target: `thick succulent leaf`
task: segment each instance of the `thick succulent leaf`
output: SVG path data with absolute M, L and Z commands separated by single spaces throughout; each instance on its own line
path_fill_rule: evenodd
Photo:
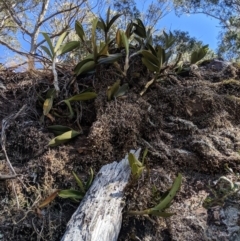
M 72 41 L 70 42 L 69 42 L 65 44 L 59 49 L 59 54 L 61 54 L 59 55 L 64 54 L 73 50 L 79 47 L 80 46 L 80 42 L 78 41 Z
M 129 54 L 129 42 L 127 37 L 125 33 L 123 31 L 121 34 L 121 42 L 122 42 L 124 46 L 126 51 L 126 55 L 128 56 Z
M 142 21 L 140 21 L 142 20 L 138 18 L 136 19 L 138 23 L 138 26 L 142 27 L 141 28 L 145 29 L 145 27 Z
M 108 100 L 112 100 L 112 98 L 113 98 L 115 94 L 118 90 L 120 86 L 120 80 L 117 80 L 112 86 L 108 88 L 107 93 L 107 98 Z
M 88 180 L 85 186 L 85 190 L 88 190 L 92 183 L 94 175 L 94 173 L 91 167 L 90 170 L 90 175 Z
M 79 191 L 71 189 L 68 189 L 64 190 L 60 190 L 58 194 L 61 198 L 67 198 L 82 199 L 84 196 L 84 194 Z
M 56 96 L 56 89 L 54 88 L 52 88 L 48 90 L 46 96 L 46 98 L 52 98 L 50 97 L 55 98 Z
M 63 100 L 63 102 L 67 105 L 70 112 L 71 113 L 67 116 L 71 119 L 74 117 L 74 113 L 72 109 L 71 103 L 67 100 Z
M 108 64 L 113 63 L 122 57 L 122 54 L 121 53 L 117 53 L 115 54 L 111 54 L 104 56 L 100 56 L 100 58 L 98 60 L 98 64 Z
M 46 117 L 48 115 L 52 107 L 53 103 L 53 98 L 51 97 L 52 98 L 48 98 L 44 101 L 43 108 L 43 113 Z
M 114 93 L 114 97 L 120 97 L 126 94 L 126 93 L 129 89 L 129 85 L 126 83 L 121 86 L 119 88 L 115 94 Z
M 142 50 L 141 53 L 144 57 L 146 59 L 154 65 L 159 67 L 158 68 L 160 67 L 160 63 L 157 57 L 153 55 L 153 54 L 146 50 Z
M 85 40 L 85 34 L 82 26 L 80 22 L 78 21 L 76 21 L 75 24 L 75 30 L 77 34 L 80 38 L 83 43 Z
M 137 19 L 138 24 L 134 23 L 133 24 L 135 27 L 134 33 L 141 37 L 142 38 L 146 38 L 147 35 L 145 26 L 144 26 L 143 22 L 139 19 Z
M 53 57 L 53 56 L 50 50 L 45 46 L 40 46 L 44 51 L 51 59 L 52 61 Z
M 110 17 L 110 7 L 109 5 L 107 12 L 107 14 L 106 25 L 109 25 Z
M 164 199 L 157 205 L 153 208 L 151 208 L 151 210 L 156 211 L 156 210 L 158 211 L 162 211 L 168 207 L 170 203 L 173 199 L 175 196 L 177 192 L 180 188 L 181 186 L 182 176 L 183 175 L 179 174 L 178 175 L 175 179 L 173 184 L 170 190 Z
M 135 25 L 135 30 L 133 31 L 134 33 L 142 38 L 146 38 L 146 33 L 145 29 L 142 28 L 137 25 Z
M 63 32 L 65 33 L 62 33 L 58 39 L 58 40 L 54 49 L 54 53 L 58 53 L 57 52 L 62 44 L 65 38 L 68 34 L 68 32 Z
M 56 135 L 60 135 L 68 131 L 73 130 L 69 127 L 60 125 L 54 125 L 46 127 Z
M 97 24 L 97 28 L 98 27 L 104 31 L 105 33 L 107 28 L 107 27 L 103 19 L 100 17 L 100 19 Z
M 142 163 L 136 158 L 134 154 L 130 153 L 129 152 L 128 157 L 129 164 L 131 168 L 135 165 L 138 167 L 143 167 Z
M 72 172 L 75 179 L 82 193 L 85 193 L 86 191 L 82 182 L 79 177 L 74 173 L 76 172 Z
M 107 23 L 107 31 L 109 31 L 111 27 L 114 23 L 122 14 L 117 14 L 114 16 L 113 17 L 108 24 L 108 21 Z
M 45 33 L 43 32 L 42 34 L 47 42 L 50 50 L 52 54 L 53 57 L 54 54 L 54 49 L 50 38 L 47 33 Z
M 164 63 L 166 59 L 165 54 L 165 50 L 160 46 L 158 46 L 157 49 L 157 57 L 160 63 L 160 67 L 161 67 L 163 63 Z
M 116 42 L 118 46 L 119 49 L 122 45 L 121 38 L 121 31 L 119 28 L 116 33 Z
M 127 25 L 127 29 L 126 29 L 125 33 L 128 39 L 130 38 L 133 33 L 132 28 L 133 30 L 133 26 L 134 26 L 132 22 Z
M 83 101 L 93 99 L 97 97 L 97 94 L 94 92 L 83 92 L 85 93 L 81 93 L 71 97 L 66 100 L 70 102 L 73 101 Z
M 146 148 L 145 148 L 142 159 L 142 164 L 144 164 L 145 159 L 148 153 L 148 149 Z
M 87 73 L 94 70 L 96 66 L 95 62 L 92 60 L 87 59 L 89 60 L 85 61 L 87 60 L 82 60 L 85 62 L 82 64 L 80 64 L 80 68 L 77 64 L 76 68 L 78 69 L 74 70 L 77 76 L 78 75 L 79 75 Z
M 157 57 L 157 53 L 153 46 L 150 44 L 146 44 L 146 47 L 150 50 L 153 55 Z
M 103 46 L 100 45 L 100 48 L 99 55 L 107 55 L 108 53 L 108 45 L 110 44 L 106 43 L 105 45 L 105 42 Z
M 48 145 L 52 147 L 59 145 L 66 142 L 75 137 L 81 134 L 81 133 L 74 130 L 70 130 L 72 131 L 68 131 L 64 133 L 63 134 L 56 137 L 50 141 Z
M 147 59 L 146 58 L 142 58 L 142 61 L 145 66 L 151 71 L 155 72 L 159 72 L 160 69 L 159 66 L 155 65 Z
M 191 55 L 191 61 L 190 59 L 191 64 L 195 64 L 196 63 L 206 56 L 206 55 L 208 51 L 208 45 L 206 45 L 201 48 L 195 51 L 193 51 L 193 53 Z

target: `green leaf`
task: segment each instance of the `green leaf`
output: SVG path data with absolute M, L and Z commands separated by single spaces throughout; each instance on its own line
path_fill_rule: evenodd
M 162 47 L 161 49 L 161 46 L 158 46 L 157 49 L 157 57 L 160 63 L 160 68 L 165 61 L 165 51 Z
M 62 46 L 60 50 L 59 49 L 60 53 L 58 54 L 62 55 L 60 54 L 64 54 L 73 50 L 79 47 L 80 46 L 80 42 L 78 41 L 72 41 L 70 42 L 69 42 Z
M 76 75 L 79 75 L 87 73 L 91 71 L 95 70 L 96 66 L 96 64 L 93 60 L 89 60 L 89 59 L 87 60 L 83 60 L 83 65 L 80 61 L 79 66 L 77 65 L 76 67 L 77 71 L 75 71 Z M 78 67 L 81 66 L 80 68 Z
M 57 146 L 64 143 L 81 134 L 81 133 L 74 130 L 70 130 L 72 131 L 68 131 L 64 133 L 63 134 L 56 137 L 50 141 L 48 145 L 52 147 Z
M 151 44 L 146 44 L 146 47 L 150 50 L 153 55 L 157 57 L 157 53 Z
M 97 94 L 94 92 L 83 92 L 85 93 L 81 93 L 71 97 L 66 100 L 70 102 L 73 101 L 83 101 L 93 99 L 97 97 Z
M 157 57 L 153 55 L 153 54 L 146 50 L 142 50 L 141 53 L 145 59 L 146 59 L 154 65 L 159 67 L 157 68 L 160 68 L 160 63 Z
M 68 131 L 73 130 L 69 127 L 60 125 L 54 125 L 46 127 L 56 135 L 60 135 Z
M 106 25 L 109 25 L 110 13 L 110 7 L 109 5 L 107 12 L 107 14 Z
M 65 102 L 66 106 L 67 105 L 70 112 L 71 113 L 67 116 L 71 119 L 74 117 L 74 113 L 72 109 L 71 103 L 67 100 L 62 101 Z
M 130 38 L 133 32 L 132 30 L 133 28 L 133 23 L 132 22 L 127 25 L 127 29 L 126 29 L 125 33 L 128 39 Z
M 183 175 L 179 174 L 178 175 L 175 179 L 173 184 L 167 196 L 157 205 L 153 208 L 151 208 L 151 210 L 156 211 L 156 210 L 159 211 L 163 211 L 170 203 L 175 196 L 177 192 L 180 188 L 181 186 L 182 176 Z
M 58 39 L 58 40 L 54 49 L 54 53 L 58 53 L 57 52 L 62 44 L 65 38 L 68 34 L 68 32 L 63 32 L 65 33 L 62 33 Z
M 53 59 L 53 55 L 52 55 L 50 50 L 45 46 L 40 46 L 51 59 L 52 60 Z
M 129 89 L 129 85 L 126 83 L 121 86 L 119 88 L 115 94 L 114 93 L 114 97 L 120 97 L 126 94 L 126 93 Z
M 136 24 L 137 23 L 133 23 L 133 24 L 135 27 L 134 33 L 141 37 L 142 38 L 146 38 L 147 34 L 146 33 L 146 29 L 143 23 L 140 19 L 136 19 L 138 23 Z
M 121 46 L 121 42 L 122 44 L 121 39 L 121 31 L 119 28 L 116 33 L 116 42 L 118 46 L 119 49 Z
M 58 194 L 61 198 L 69 198 L 82 199 L 84 196 L 84 194 L 83 194 L 79 191 L 71 189 L 67 189 L 65 190 L 60 190 Z
M 87 191 L 90 187 L 92 183 L 94 175 L 94 173 L 91 167 L 90 170 L 90 176 L 85 186 L 85 188 Z
M 46 117 L 48 115 L 52 107 L 53 103 L 53 97 L 49 98 L 48 98 L 44 101 L 43 108 L 43 113 Z
M 100 56 L 100 58 L 98 60 L 98 64 L 108 64 L 116 62 L 116 61 L 122 57 L 122 54 L 120 53 L 115 53 L 117 54 L 112 54 Z
M 151 71 L 156 72 L 154 71 L 159 72 L 160 69 L 159 66 L 154 65 L 153 63 L 149 61 L 145 58 L 142 58 L 142 61 L 145 66 Z
M 43 32 L 42 34 L 47 42 L 51 52 L 52 56 L 54 56 L 55 52 L 54 54 L 54 50 L 50 37 L 47 35 L 48 34 Z
M 135 163 L 137 164 L 137 166 L 142 167 L 143 166 L 141 162 L 136 158 L 134 154 L 130 153 L 129 152 L 128 159 L 131 167 L 131 162 L 132 164 Z
M 113 17 L 110 21 L 111 22 L 107 23 L 107 31 L 109 31 L 111 27 L 114 23 L 122 14 L 117 14 L 114 16 Z
M 117 80 L 112 86 L 108 88 L 107 93 L 107 97 L 108 101 L 112 100 L 112 98 L 113 98 L 115 94 L 118 90 L 120 86 L 120 80 Z
M 75 30 L 77 34 L 80 38 L 82 42 L 85 42 L 85 34 L 83 28 L 81 24 L 78 20 L 76 20 L 75 25 Z
M 121 34 L 121 42 L 122 42 L 124 46 L 126 51 L 126 55 L 128 56 L 129 54 L 129 42 L 127 37 L 125 33 L 123 31 Z
M 52 98 L 50 97 L 55 98 L 56 96 L 56 89 L 52 88 L 48 90 L 46 96 L 46 98 Z
M 208 51 L 208 45 L 206 45 L 201 48 L 197 50 L 193 51 L 193 53 L 191 55 L 191 61 L 190 59 L 191 64 L 195 64 L 196 63 L 206 56 L 206 55 Z
M 79 178 L 75 173 L 76 172 L 72 172 L 75 179 L 78 185 L 81 190 L 82 193 L 85 193 L 86 191 L 82 182 Z
M 101 48 L 101 45 L 100 48 L 99 55 L 107 55 L 108 53 L 108 43 L 104 44 Z
M 97 24 L 97 28 L 98 27 L 104 31 L 105 33 L 107 28 L 107 27 L 103 19 L 100 17 L 100 19 Z
M 148 149 L 146 148 L 145 148 L 142 159 L 142 164 L 144 164 L 144 161 L 148 153 Z

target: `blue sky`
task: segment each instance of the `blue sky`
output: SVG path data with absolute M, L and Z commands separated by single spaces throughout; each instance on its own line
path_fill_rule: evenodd
M 178 30 L 187 31 L 191 37 L 195 37 L 197 40 L 201 40 L 205 44 L 209 44 L 209 46 L 212 50 L 216 50 L 218 41 L 217 39 L 220 29 L 218 21 L 216 19 L 208 17 L 207 16 L 202 14 L 188 15 L 182 15 L 181 17 L 177 17 L 174 12 L 175 11 L 172 11 L 162 19 L 159 21 L 158 28 L 166 28 L 166 30 Z
M 204 44 L 209 44 L 209 46 L 212 50 L 216 50 L 218 41 L 217 39 L 220 29 L 218 21 L 216 19 L 208 17 L 207 16 L 202 14 L 188 15 L 181 15 L 181 17 L 176 16 L 174 11 L 173 11 L 168 14 L 162 19 L 161 19 L 156 27 L 156 28 L 160 30 L 164 28 L 166 31 L 171 30 L 171 31 L 176 30 L 180 30 L 189 32 L 190 37 L 194 37 L 198 40 L 202 40 Z M 0 58 L 0 62 L 5 62 L 4 59 L 6 60 L 6 57 L 12 56 L 12 52 L 8 50 L 0 45 L 0 51 L 4 53 L 2 55 Z M 25 45 L 23 42 L 23 46 Z

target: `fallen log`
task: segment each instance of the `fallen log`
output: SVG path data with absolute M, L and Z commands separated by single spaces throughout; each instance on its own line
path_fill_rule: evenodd
M 71 218 L 67 225 L 66 231 L 61 241 L 117 241 L 122 222 L 122 210 L 124 206 L 124 189 L 128 182 L 131 172 L 128 160 L 128 154 L 122 161 L 109 164 L 102 167 L 96 176 L 92 185 L 81 202 L 80 205 Z M 139 159 L 140 149 L 136 151 L 130 151 Z

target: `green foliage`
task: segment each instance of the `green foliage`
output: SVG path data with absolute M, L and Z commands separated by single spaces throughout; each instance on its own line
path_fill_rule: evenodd
M 129 85 L 127 83 L 122 85 L 121 87 L 120 84 L 120 80 L 117 80 L 112 86 L 108 88 L 107 93 L 107 97 L 108 101 L 112 100 L 113 98 L 117 98 L 121 96 L 125 95 L 129 88 Z
M 206 45 L 201 48 L 192 52 L 190 62 L 192 64 L 194 64 L 198 62 L 203 59 L 206 55 L 208 51 L 209 50 L 208 45 Z
M 234 173 L 232 169 L 225 165 L 225 167 L 226 171 L 230 173 L 235 181 L 236 182 L 234 182 L 225 176 L 221 176 L 215 183 L 213 186 L 208 186 L 210 194 L 207 196 L 203 202 L 203 207 L 207 209 L 216 206 L 222 206 L 225 204 L 226 200 L 233 200 L 237 198 L 239 198 L 237 194 L 240 190 L 240 186 L 239 181 L 240 177 L 239 173 Z
M 170 190 L 165 193 L 162 197 L 159 203 L 160 204 L 158 204 L 152 208 L 140 211 L 130 211 L 129 210 L 128 215 L 151 215 L 165 217 L 169 217 L 175 214 L 173 213 L 166 213 L 165 210 L 166 208 L 170 207 L 171 203 L 173 199 L 176 195 L 181 186 L 182 179 L 182 175 L 180 174 L 176 177 Z
M 74 130 L 70 130 L 70 131 L 65 132 L 62 134 L 57 136 L 50 141 L 48 145 L 51 147 L 54 147 L 62 144 L 67 142 L 77 136 L 81 134 L 81 133 Z
M 147 148 L 144 152 L 143 156 L 142 161 L 140 161 L 136 158 L 134 154 L 130 153 L 128 155 L 128 159 L 131 170 L 132 176 L 133 176 L 133 180 L 136 181 L 141 175 L 144 169 L 145 169 L 144 162 L 146 156 L 148 151 L 147 152 Z
M 98 18 L 94 18 L 92 22 L 92 37 L 91 35 L 92 49 L 93 49 L 92 53 L 88 55 L 88 56 L 78 63 L 74 69 L 74 71 L 76 75 L 80 75 L 88 73 L 93 73 L 95 70 L 97 65 L 102 64 L 106 64 L 113 63 L 123 56 L 119 53 L 115 54 L 108 54 L 108 43 L 106 43 L 99 48 L 96 43 L 96 29 L 99 23 L 99 19 Z
M 102 29 L 104 31 L 105 37 L 105 43 L 107 44 L 109 40 L 108 39 L 108 33 L 110 29 L 114 23 L 122 14 L 117 14 L 112 17 L 112 19 L 110 19 L 110 6 L 107 11 L 107 15 L 106 22 L 104 21 L 102 17 L 101 16 L 98 22 L 98 27 Z
M 59 136 L 57 135 L 62 135 L 62 134 L 71 130 L 73 130 L 69 127 L 60 125 L 51 125 L 53 126 L 48 126 L 47 128 L 56 135 Z
M 50 38 L 47 34 L 48 33 L 42 33 L 48 45 L 48 49 L 46 46 L 41 46 L 41 47 L 45 52 L 51 59 L 52 60 L 56 57 L 61 54 L 64 54 L 74 49 L 73 47 L 76 47 L 76 43 L 68 43 L 64 45 L 62 45 L 62 44 L 64 40 L 68 34 L 68 32 L 63 32 L 58 39 L 57 43 L 56 43 L 55 47 L 54 47 L 52 42 Z
M 93 180 L 94 174 L 92 168 L 90 168 L 90 175 L 87 182 L 86 183 L 82 182 L 82 181 L 73 171 L 73 174 L 74 178 L 77 183 L 80 190 L 68 189 L 64 190 L 60 190 L 58 193 L 58 195 L 62 198 L 69 198 L 73 200 L 73 201 L 77 201 L 77 202 L 82 199 L 91 185 Z
M 74 112 L 71 105 L 71 102 L 80 101 L 84 101 L 93 99 L 97 97 L 97 94 L 94 92 L 84 92 L 79 94 L 78 94 L 62 101 L 63 102 L 67 105 L 70 112 L 70 114 L 68 116 L 71 120 L 74 116 Z

